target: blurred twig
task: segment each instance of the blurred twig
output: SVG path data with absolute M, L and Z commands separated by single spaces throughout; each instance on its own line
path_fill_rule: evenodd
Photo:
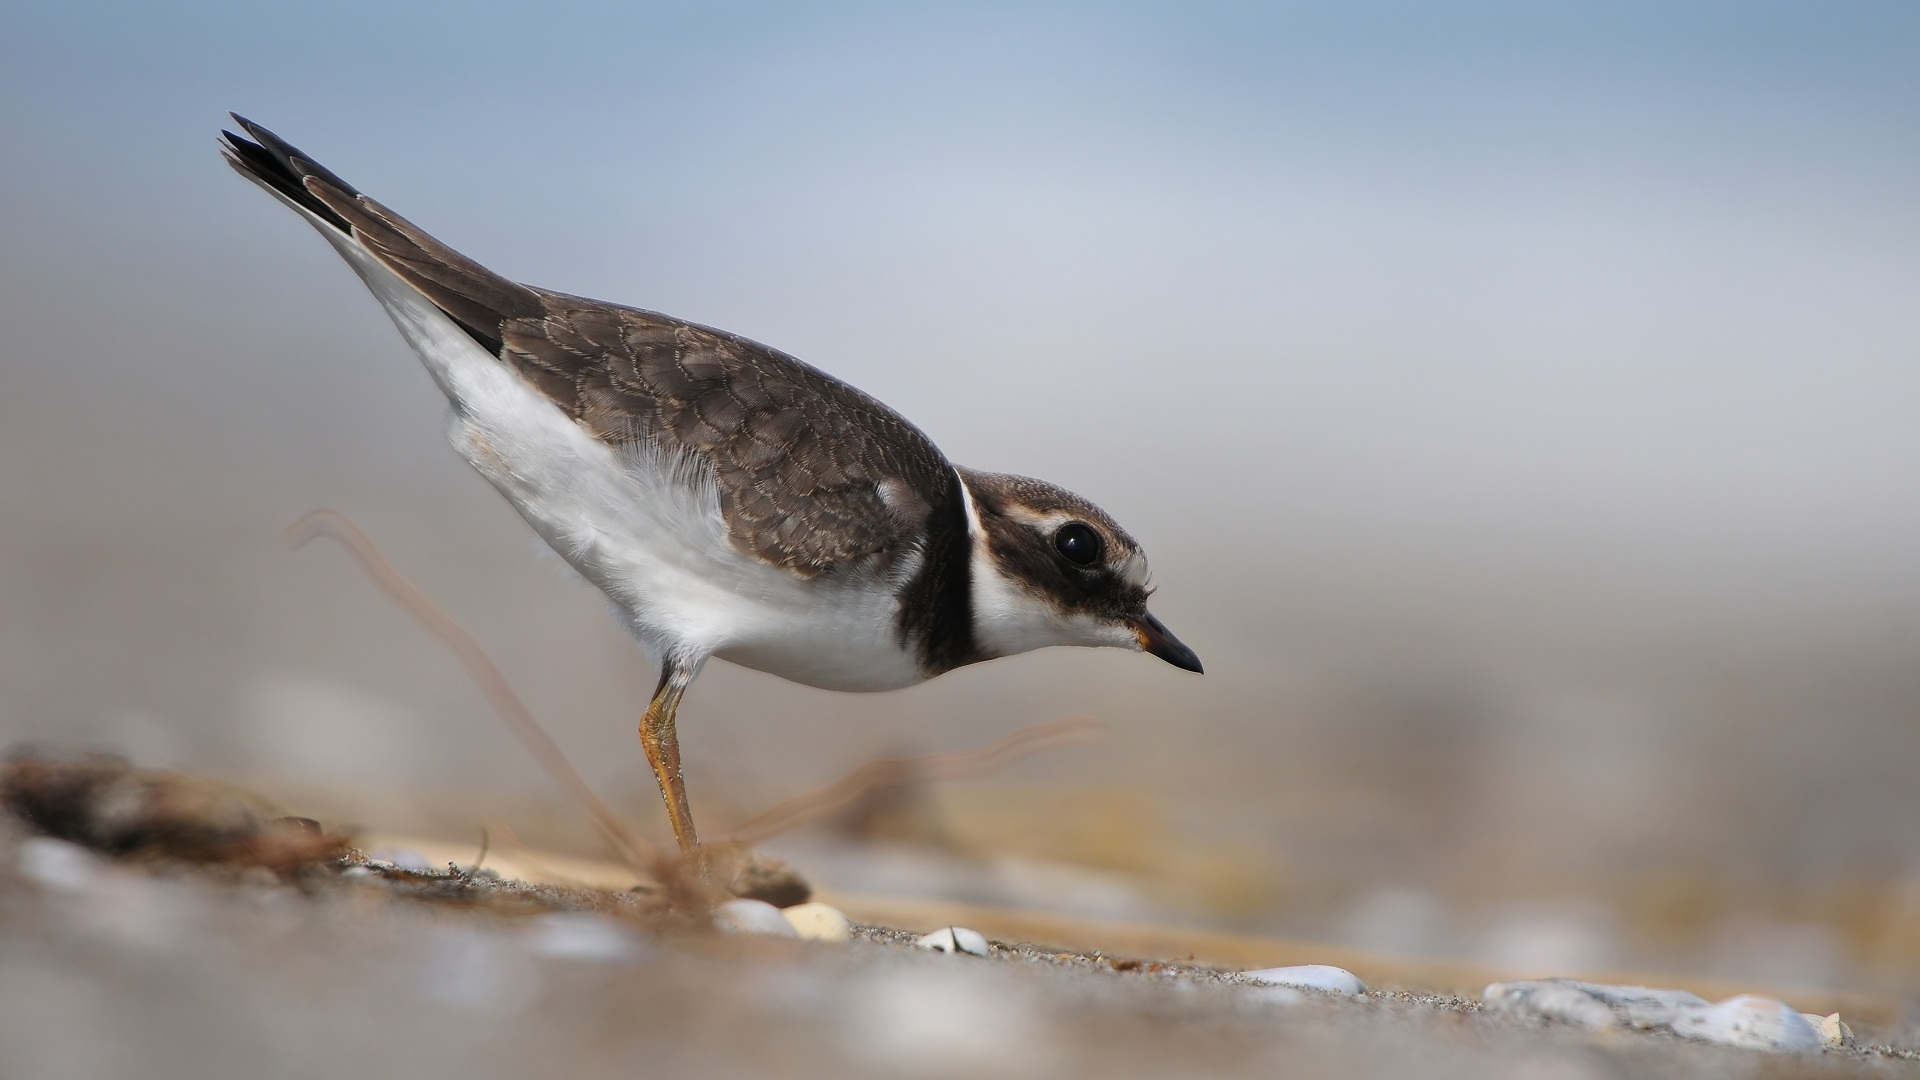
M 347 517 L 325 508 L 308 513 L 288 527 L 285 534 L 293 547 L 300 547 L 322 534 L 344 545 L 375 585 L 439 639 L 459 660 L 508 727 L 546 773 L 582 807 L 623 862 L 638 874 L 658 876 L 663 859 L 654 847 L 630 831 L 604 802 L 595 794 L 540 725 L 478 642 L 423 592 L 403 577 L 374 542 Z
M 491 837 L 487 828 L 482 824 L 481 829 L 481 841 L 478 852 L 470 866 L 469 873 L 477 872 L 481 869 L 490 851 L 491 845 Z
M 727 833 L 726 840 L 752 844 L 838 810 L 875 788 L 918 780 L 953 780 L 989 774 L 1034 753 L 1094 737 L 1104 731 L 1104 725 L 1092 716 L 1076 716 L 1020 729 L 978 750 L 943 753 L 911 758 L 878 759 L 863 764 L 832 783 L 788 799 L 738 825 Z

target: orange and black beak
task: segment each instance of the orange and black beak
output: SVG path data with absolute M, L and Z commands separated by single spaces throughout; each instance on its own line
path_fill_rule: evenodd
M 1201 674 L 1203 669 L 1197 654 L 1190 648 L 1181 642 L 1156 618 L 1150 613 L 1142 612 L 1138 618 L 1131 621 L 1140 649 L 1161 659 L 1176 667 Z

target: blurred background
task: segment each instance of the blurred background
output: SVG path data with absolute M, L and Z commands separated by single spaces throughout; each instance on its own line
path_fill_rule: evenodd
M 1070 713 L 1101 717 L 1110 736 L 970 782 L 912 791 L 776 845 L 818 881 L 1248 929 L 1560 971 L 1626 966 L 1905 991 L 1920 986 L 1920 188 L 1920 10 L 1902 3 L 1016 4 L 230 4 L 12 3 L 0 19 L 0 739 L 98 748 L 255 782 L 294 808 L 391 831 L 593 849 L 593 840 L 446 655 L 325 544 L 290 553 L 280 529 L 319 505 L 349 514 L 487 646 L 592 782 L 659 836 L 665 824 L 632 729 L 655 675 L 583 586 L 443 442 L 444 403 L 359 283 L 297 218 L 227 171 L 213 143 L 230 107 L 275 129 L 375 197 L 507 276 L 720 325 L 799 355 L 897 406 L 961 463 L 1051 478 L 1107 506 L 1151 552 L 1160 616 L 1206 660 L 1204 679 L 1136 655 L 1058 650 L 973 667 L 903 693 L 839 696 L 714 663 L 689 697 L 681 723 L 696 813 L 714 829 L 879 756 L 965 749 Z

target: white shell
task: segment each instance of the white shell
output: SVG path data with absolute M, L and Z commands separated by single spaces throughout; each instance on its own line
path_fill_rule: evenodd
M 1341 968 L 1328 965 L 1309 964 L 1245 971 L 1243 975 L 1268 985 L 1315 989 L 1344 995 L 1360 995 L 1366 993 L 1366 987 L 1355 975 Z
M 1771 1050 L 1814 1049 L 1824 1045 L 1849 1045 L 1838 1040 L 1852 1038 L 1836 1014 L 1827 1018 L 1804 1016 L 1778 1000 L 1743 994 L 1712 1005 L 1688 991 L 1586 983 L 1571 980 L 1551 979 L 1489 985 L 1484 992 L 1485 1003 L 1492 1008 L 1550 1019 L 1589 1028 L 1606 1028 L 1625 1023 L 1639 1028 L 1666 1028 L 1682 1036 L 1726 1045 Z
M 1855 1039 L 1850 1027 L 1841 1020 L 1838 1012 L 1824 1017 L 1802 1014 L 1818 1031 L 1824 1045 L 1830 1048 L 1850 1048 L 1856 1045 Z
M 966 953 L 978 956 L 988 956 L 991 950 L 983 935 L 970 929 L 959 927 L 948 927 L 922 936 L 915 944 L 919 947 L 947 953 Z
M 1597 984 L 1564 979 L 1540 980 L 1492 984 L 1485 989 L 1482 999 L 1493 1008 L 1550 1019 L 1590 1028 L 1604 1028 L 1624 1024 L 1643 1029 L 1667 1026 L 1678 1016 L 1710 1006 L 1705 999 L 1684 990 L 1663 989 L 1640 986 Z
M 1483 993 L 1483 1000 L 1492 1009 L 1551 1020 L 1591 1029 L 1611 1028 L 1622 1022 L 1622 1018 L 1603 1000 L 1587 992 L 1577 984 L 1543 980 L 1544 981 L 1490 984 Z
M 776 907 L 763 901 L 741 898 L 736 898 L 717 905 L 713 913 L 713 924 L 721 931 L 732 934 L 754 934 L 779 937 L 795 938 L 799 936 L 794 927 Z
M 847 941 L 851 933 L 851 923 L 847 916 L 832 906 L 816 902 L 811 902 L 788 907 L 780 911 L 801 939 L 837 943 Z
M 1796 1010 L 1777 1000 L 1751 995 L 1739 995 L 1703 1009 L 1694 1010 L 1675 1018 L 1670 1025 L 1674 1032 L 1687 1037 L 1732 1046 L 1774 1050 L 1819 1049 L 1823 1043 L 1820 1031 Z

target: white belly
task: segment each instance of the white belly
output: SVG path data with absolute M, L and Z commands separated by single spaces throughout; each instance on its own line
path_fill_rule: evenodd
M 455 406 L 449 438 L 462 455 L 494 485 L 559 554 L 618 605 L 636 637 L 653 656 L 697 664 L 713 656 L 812 686 L 853 692 L 893 689 L 923 681 L 914 654 L 898 641 L 893 591 L 874 579 L 828 576 L 807 580 L 735 548 L 726 532 L 715 490 L 698 461 L 670 461 L 644 450 L 618 450 L 598 441 L 351 241 L 336 241 Z

